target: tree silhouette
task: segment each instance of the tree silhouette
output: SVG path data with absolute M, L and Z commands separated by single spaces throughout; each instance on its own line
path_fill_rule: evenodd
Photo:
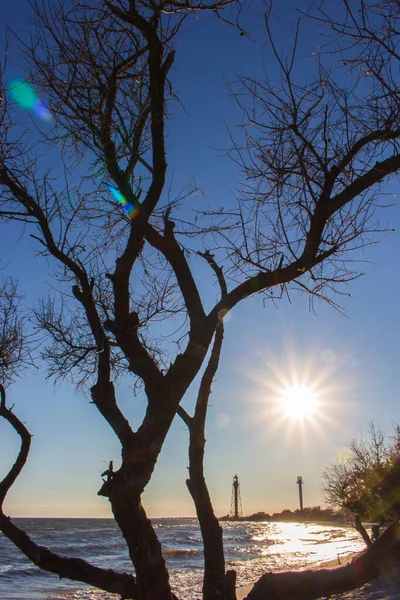
M 35 310 L 36 322 L 49 341 L 43 353 L 52 377 L 66 377 L 88 388 L 93 403 L 121 444 L 121 464 L 103 482 L 99 494 L 107 498 L 126 543 L 136 576 L 96 568 L 81 559 L 63 558 L 36 544 L 0 511 L 0 529 L 39 567 L 120 595 L 124 598 L 170 599 L 173 595 L 159 541 L 142 503 L 142 493 L 149 482 L 167 434 L 178 412 L 190 429 L 188 486 L 194 501 L 204 540 L 205 566 L 203 593 L 205 600 L 235 597 L 233 578 L 225 569 L 221 531 L 213 510 L 203 473 L 204 431 L 208 399 L 222 344 L 222 320 L 238 303 L 258 293 L 274 299 L 295 288 L 332 303 L 341 286 L 358 275 L 346 259 L 380 229 L 373 212 L 382 204 L 380 184 L 399 171 L 400 110 L 392 72 L 397 56 L 382 70 L 364 73 L 365 52 L 385 56 L 381 39 L 350 45 L 351 67 L 357 74 L 349 85 L 342 85 L 337 70 L 348 68 L 348 64 L 325 65 L 323 53 L 316 60 L 313 75 L 302 84 L 296 73 L 299 27 L 289 57 L 281 57 L 275 46 L 270 10 L 265 17 L 266 30 L 281 76 L 279 85 L 242 77 L 233 88 L 245 118 L 244 145 L 232 139 L 232 156 L 243 170 L 245 180 L 234 209 L 217 209 L 191 216 L 180 211 L 191 188 L 172 200 L 165 194 L 167 166 L 165 122 L 178 98 L 169 76 L 174 63 L 176 42 L 186 18 L 208 10 L 243 34 L 238 23 L 239 4 L 232 0 L 198 2 L 193 0 L 73 0 L 35 4 L 35 36 L 23 44 L 25 68 L 54 120 L 52 128 L 29 137 L 14 117 L 12 97 L 3 90 L 0 126 L 0 215 L 5 224 L 14 220 L 25 222 L 38 252 L 54 266 L 59 289 L 55 297 L 43 300 Z M 142 387 L 148 401 L 143 421 L 135 431 L 120 408 L 114 384 L 117 377 L 126 377 Z M 1 414 L 21 436 L 21 451 L 12 469 L 0 485 L 3 499 L 28 458 L 30 434 L 7 406 L 3 387 Z M 199 290 L 198 261 L 205 261 L 220 283 L 220 295 L 208 311 Z M 182 399 L 204 363 L 212 346 L 193 417 L 181 408 Z M 344 582 L 318 586 L 321 594 L 360 584 L 346 575 Z M 179 326 L 166 344 L 160 330 L 172 317 Z M 43 167 L 42 148 L 56 158 L 53 166 Z M 336 25 L 322 13 L 318 17 L 323 27 Z M 340 45 L 348 33 L 344 28 L 335 44 Z M 88 164 L 88 174 L 82 175 L 80 164 Z

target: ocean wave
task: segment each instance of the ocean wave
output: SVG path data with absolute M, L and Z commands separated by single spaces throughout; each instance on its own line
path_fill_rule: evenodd
M 103 591 L 90 589 L 91 590 L 77 590 L 73 591 L 57 592 L 47 597 L 47 600 L 115 600 L 116 596 Z
M 26 577 L 30 577 L 35 576 L 39 571 L 35 565 L 31 565 L 22 565 L 21 566 L 15 565 L 0 565 L 0 576 L 3 578 Z
M 254 582 L 263 572 L 295 568 L 359 549 L 364 544 L 350 528 L 337 527 L 324 529 L 308 525 L 240 522 L 224 524 L 223 530 L 227 564 L 237 571 L 238 584 Z M 36 521 L 26 520 L 31 530 L 35 530 L 34 538 L 62 554 L 75 554 L 99 566 L 125 572 L 133 569 L 128 557 L 126 545 L 118 529 L 96 520 L 86 521 L 48 519 Z M 115 596 L 66 580 L 58 581 L 57 576 L 42 571 L 28 562 L 8 540 L 0 538 L 0 600 L 96 600 L 116 600 Z M 164 550 L 163 554 L 169 565 L 172 588 L 178 596 L 193 600 L 201 595 L 203 569 L 203 550 L 197 521 L 193 519 L 172 519 L 153 522 L 157 527 L 157 533 Z M 11 594 L 9 590 L 18 590 L 17 594 Z
M 257 544 L 270 545 L 276 543 L 276 541 L 269 538 L 265 537 L 265 535 L 253 535 L 250 539 L 250 541 L 255 542 L 257 542 Z
M 67 554 L 68 552 L 72 550 L 76 552 L 81 551 L 81 550 L 85 552 L 99 551 L 103 554 L 105 549 L 107 550 L 107 554 L 111 553 L 115 550 L 120 550 L 121 546 L 121 541 L 113 539 L 114 540 L 101 540 L 97 539 L 92 541 L 90 540 L 80 541 L 63 542 L 62 545 L 59 543 L 54 543 L 52 547 L 53 550 L 59 552 L 63 551 L 63 554 Z
M 176 548 L 174 549 L 167 549 L 163 550 L 163 555 L 168 556 L 174 556 L 178 557 L 181 556 L 199 554 L 199 550 L 192 548 L 191 549 L 185 548 Z
M 160 536 L 161 543 L 167 546 L 171 545 L 180 544 L 184 545 L 187 544 L 201 546 L 202 548 L 202 541 L 199 537 L 187 534 L 188 535 L 168 535 Z

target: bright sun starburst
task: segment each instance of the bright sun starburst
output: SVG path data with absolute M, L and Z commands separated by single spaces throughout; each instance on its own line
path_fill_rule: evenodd
M 344 358 L 325 349 L 322 351 L 311 348 L 306 351 L 302 345 L 298 347 L 289 340 L 284 352 L 269 353 L 262 349 L 255 355 L 258 359 L 252 367 L 246 366 L 246 376 L 252 379 L 249 386 L 248 401 L 254 406 L 246 414 L 246 418 L 253 428 L 256 423 L 259 433 L 259 445 L 264 448 L 266 435 L 273 435 L 279 447 L 283 445 L 303 449 L 311 447 L 316 440 L 323 442 L 331 428 L 343 427 L 342 418 L 349 405 L 351 385 L 339 372 L 344 363 Z M 228 415 L 224 421 L 229 422 Z
M 318 405 L 317 397 L 314 391 L 308 386 L 300 384 L 296 384 L 285 387 L 278 400 L 281 408 L 285 416 L 297 421 L 309 419 L 315 415 Z

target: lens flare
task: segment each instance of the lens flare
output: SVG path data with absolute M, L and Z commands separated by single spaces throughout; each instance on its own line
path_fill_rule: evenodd
M 231 420 L 229 415 L 227 413 L 221 412 L 217 414 L 217 427 L 219 428 L 223 428 L 229 425 L 230 421 Z
M 116 188 L 110 185 L 111 184 L 106 184 L 108 189 L 117 201 L 119 203 L 123 206 L 124 210 L 130 219 L 132 220 L 139 214 L 139 210 L 134 207 L 132 203 L 128 202 L 121 192 Z
M 52 120 L 52 116 L 49 110 L 39 99 L 33 88 L 26 80 L 15 78 L 8 81 L 7 88 L 8 93 L 14 102 L 24 109 L 32 112 L 44 121 L 48 122 Z

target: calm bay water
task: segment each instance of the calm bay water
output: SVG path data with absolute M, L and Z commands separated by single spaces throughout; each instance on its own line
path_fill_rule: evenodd
M 331 525 L 285 523 L 223 522 L 223 529 L 228 567 L 236 569 L 238 577 L 238 586 L 253 583 L 263 572 L 298 568 L 311 564 L 332 559 L 363 548 L 360 536 L 351 528 Z M 36 542 L 60 554 L 80 557 L 98 566 L 129 572 L 131 568 L 125 544 L 113 520 L 103 519 L 15 519 L 16 524 L 25 529 Z M 116 600 L 117 596 L 94 590 L 86 586 L 64 580 L 60 581 L 57 576 L 43 572 L 29 562 L 12 543 L 0 534 L 0 600 Z M 201 596 L 202 560 L 201 539 L 197 519 L 154 519 L 152 520 L 163 547 L 165 557 L 170 569 L 173 591 L 181 598 L 193 599 Z

